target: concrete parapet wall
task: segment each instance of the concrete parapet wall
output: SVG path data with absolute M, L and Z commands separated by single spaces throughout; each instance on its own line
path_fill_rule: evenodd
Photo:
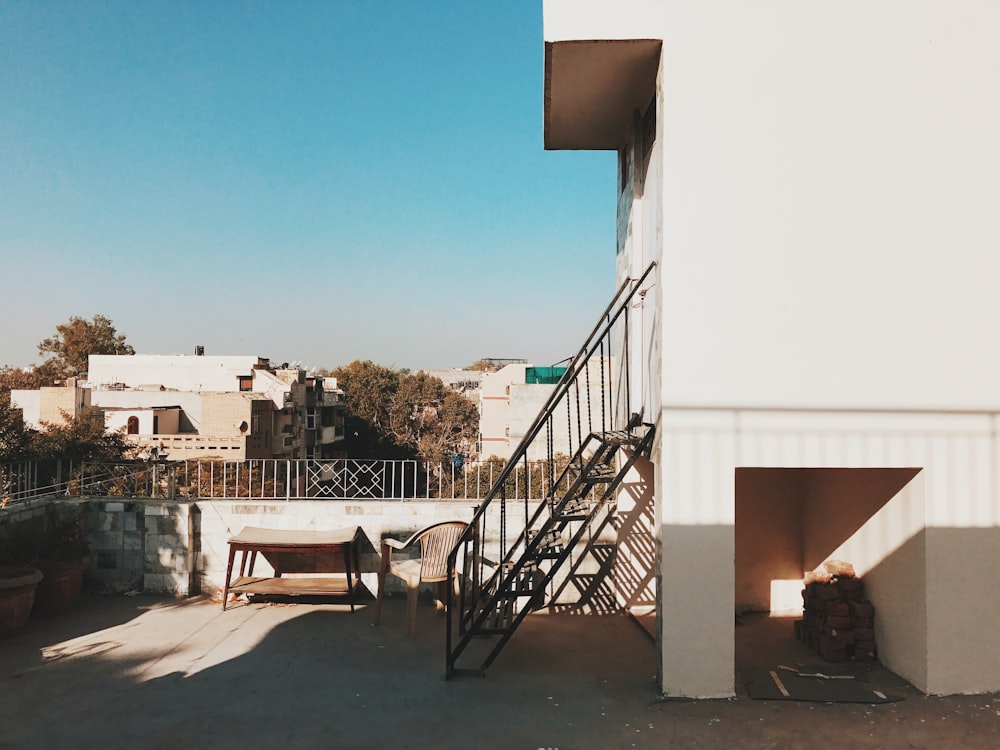
M 90 540 L 94 555 L 89 578 L 103 589 L 116 593 L 139 591 L 185 596 L 200 592 L 211 593 L 224 584 L 228 557 L 228 539 L 248 526 L 287 530 L 327 530 L 360 525 L 367 540 L 359 552 L 363 583 L 372 593 L 376 593 L 380 540 L 385 536 L 404 538 L 423 527 L 445 520 L 471 520 L 477 501 L 363 501 L 347 502 L 325 501 L 297 501 L 293 502 L 226 500 L 179 502 L 157 502 L 116 498 L 89 500 Z M 483 541 L 487 556 L 499 555 L 499 539 L 488 537 Z M 273 571 L 264 559 L 257 559 L 255 574 L 268 575 Z M 389 592 L 403 591 L 402 583 L 390 577 L 387 584 Z M 522 530 L 508 519 L 507 535 L 512 538 Z M 499 528 L 498 518 L 492 518 L 488 528 Z
M 385 536 L 404 538 L 416 531 L 434 523 L 449 520 L 472 520 L 476 501 L 431 501 L 427 502 L 361 501 L 336 502 L 332 501 L 258 502 L 252 501 L 199 501 L 201 549 L 196 569 L 202 591 L 213 591 L 224 583 L 228 554 L 228 539 L 247 526 L 286 530 L 329 530 L 359 525 L 367 538 L 359 553 L 363 584 L 374 594 L 377 590 L 377 576 L 380 540 Z M 258 559 L 254 574 L 267 575 L 273 572 L 264 560 Z M 387 581 L 388 591 L 403 591 L 401 583 L 391 576 Z
M 116 498 L 91 500 L 86 503 L 88 507 L 89 540 L 92 551 L 92 559 L 87 579 L 103 591 L 120 594 L 144 591 L 147 506 L 153 504 L 138 500 Z M 185 595 L 192 592 L 185 590 L 176 592 Z
M 47 504 L 71 504 L 84 511 L 93 558 L 87 576 L 90 585 L 104 592 L 123 594 L 142 592 L 182 596 L 214 592 L 225 583 L 230 538 L 247 526 L 284 530 L 329 530 L 360 525 L 366 539 L 359 553 L 362 582 L 372 594 L 376 594 L 380 539 L 389 536 L 402 540 L 421 528 L 446 520 L 472 520 L 478 500 L 384 501 L 295 501 L 203 500 L 180 502 L 115 497 L 84 500 L 52 500 L 7 511 L 0 518 L 0 534 L 4 524 L 23 522 L 44 514 Z M 615 525 L 601 519 L 573 553 L 550 588 L 555 604 L 590 606 L 602 611 L 619 606 L 606 594 L 614 559 L 607 554 L 616 547 Z M 481 553 L 489 560 L 501 560 L 499 504 L 489 510 Z M 515 517 L 522 513 L 508 513 L 505 532 L 508 546 L 523 530 Z M 389 576 L 386 589 L 390 594 L 404 592 L 403 582 Z M 274 570 L 259 556 L 254 575 L 270 575 Z

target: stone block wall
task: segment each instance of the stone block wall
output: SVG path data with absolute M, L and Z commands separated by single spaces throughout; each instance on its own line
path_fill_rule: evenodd
M 145 532 L 143 590 L 184 596 L 199 593 L 200 589 L 196 568 L 200 546 L 199 520 L 201 512 L 196 504 L 162 503 L 148 503 L 145 507 Z
M 88 511 L 89 539 L 92 552 L 91 564 L 87 576 L 88 581 L 102 591 L 120 594 L 143 591 L 143 566 L 145 523 L 145 502 L 136 500 L 109 499 L 87 501 Z

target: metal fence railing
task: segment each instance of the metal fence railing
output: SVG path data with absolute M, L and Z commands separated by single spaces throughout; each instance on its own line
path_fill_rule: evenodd
M 394 501 L 483 499 L 506 469 L 506 461 L 493 458 L 486 461 L 458 463 L 447 462 L 433 463 L 411 460 L 372 460 L 350 459 L 307 460 L 262 459 L 252 460 L 191 459 L 182 461 L 135 461 L 110 463 L 28 462 L 0 466 L 0 497 L 6 505 L 52 496 L 147 498 L 175 500 L 208 499 L 309 500 L 389 500 Z M 547 461 L 522 462 L 504 476 L 509 498 L 538 501 L 548 494 L 552 473 Z
M 80 470 L 79 462 L 60 459 L 46 459 L 44 460 L 29 460 L 4 464 L 0 464 L 0 507 L 27 502 L 37 498 L 48 497 L 65 493 L 69 479 Z

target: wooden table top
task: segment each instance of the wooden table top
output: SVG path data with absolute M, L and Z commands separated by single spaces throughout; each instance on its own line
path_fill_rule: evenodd
M 302 530 L 282 530 L 253 527 L 245 527 L 235 536 L 229 539 L 229 544 L 248 545 L 256 545 L 276 547 L 286 546 L 291 547 L 334 545 L 341 545 L 353 542 L 359 532 L 358 526 L 338 529 L 320 531 Z

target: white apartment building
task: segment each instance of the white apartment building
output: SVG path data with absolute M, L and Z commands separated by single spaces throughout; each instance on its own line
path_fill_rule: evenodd
M 483 372 L 479 393 L 480 416 L 479 435 L 479 455 L 484 458 L 494 457 L 505 458 L 510 456 L 512 449 L 510 430 L 511 417 L 510 392 L 511 387 L 525 382 L 525 372 L 529 365 L 525 363 L 506 364 L 495 372 Z M 537 414 L 538 408 L 533 413 Z

